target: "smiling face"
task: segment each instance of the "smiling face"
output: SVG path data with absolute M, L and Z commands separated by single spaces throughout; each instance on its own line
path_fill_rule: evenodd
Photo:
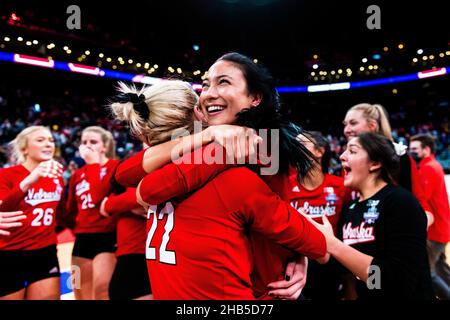
M 372 132 L 376 131 L 376 125 L 373 121 L 369 121 L 368 119 L 364 117 L 362 110 L 351 110 L 347 112 L 347 113 L 343 122 L 344 128 L 344 134 L 348 141 L 353 137 L 357 136 L 359 133 L 368 132 Z
M 361 190 L 361 186 L 363 185 L 364 181 L 366 181 L 372 173 L 371 172 L 372 163 L 369 158 L 367 151 L 363 149 L 357 137 L 354 137 L 348 142 L 346 151 L 339 157 L 342 162 L 342 167 L 345 173 L 344 180 L 344 186 L 357 190 Z
M 36 162 L 40 162 L 49 160 L 53 158 L 55 150 L 55 145 L 53 137 L 49 130 L 43 128 L 35 131 L 29 134 L 27 138 L 27 143 L 25 147 L 22 151 L 24 156 L 27 160 L 29 158 Z
M 257 106 L 261 101 L 259 97 L 249 94 L 247 87 L 247 81 L 241 69 L 235 64 L 229 61 L 219 60 L 208 70 L 208 76 L 203 83 L 203 88 L 200 97 L 200 106 L 201 110 L 205 116 L 205 120 L 209 125 L 232 124 L 236 119 L 236 114 L 246 108 Z

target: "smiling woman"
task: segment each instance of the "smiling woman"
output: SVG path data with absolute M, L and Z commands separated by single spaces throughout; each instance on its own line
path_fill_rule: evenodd
M 227 60 L 225 55 L 222 60 L 217 61 L 208 71 L 208 76 L 203 83 L 203 87 L 200 99 L 201 108 L 209 125 L 232 124 L 236 119 L 236 115 L 245 108 L 255 107 L 259 105 L 262 99 L 261 94 L 256 94 L 249 90 L 242 68 L 237 64 Z
M 274 178 L 271 185 L 282 197 L 287 183 L 287 174 L 290 166 L 294 168 L 299 177 L 303 177 L 310 168 L 312 162 L 309 151 L 296 139 L 302 128 L 282 118 L 279 112 L 280 106 L 278 93 L 275 87 L 275 82 L 268 70 L 257 64 L 248 57 L 233 51 L 222 56 L 211 66 L 200 97 L 200 107 L 196 115 L 211 126 L 201 132 L 187 137 L 184 141 L 174 140 L 155 145 L 129 159 L 119 166 L 116 176 L 118 182 L 128 186 L 136 186 L 144 175 L 154 171 L 172 160 L 170 156 L 174 148 L 182 145 L 181 150 L 192 150 L 215 141 L 223 146 L 235 159 L 251 157 L 253 147 L 253 156 L 256 148 L 247 127 L 254 129 L 275 129 L 280 135 L 279 163 L 279 173 L 265 176 L 270 184 L 269 178 Z M 267 237 L 257 234 L 251 239 L 257 248 L 254 251 L 256 269 L 253 273 L 254 293 L 256 297 L 272 296 L 290 299 L 297 299 L 305 283 L 304 271 L 306 266 L 304 257 L 295 257 L 298 263 L 282 263 L 293 256 L 292 252 L 271 242 Z M 208 171 L 200 164 L 186 175 L 187 185 L 193 190 L 202 186 L 204 182 L 214 177 L 217 172 L 208 176 L 214 170 L 224 170 L 226 166 L 209 166 Z M 171 198 L 160 200 L 172 192 L 172 188 L 167 188 L 159 193 L 159 200 L 153 203 L 160 203 Z M 152 186 L 147 188 L 140 188 L 147 194 L 158 190 Z M 281 274 L 286 274 L 286 281 L 279 278 Z M 152 185 L 153 176 L 146 181 Z M 170 182 L 166 175 L 163 183 Z M 233 126 L 229 124 L 237 124 L 242 126 Z M 200 141 L 200 146 L 194 143 Z M 227 140 L 233 142 L 228 145 Z M 234 143 L 237 139 L 239 143 Z
M 149 274 L 156 299 L 243 299 L 266 298 L 270 295 L 295 299 L 300 295 L 303 277 L 295 263 L 289 264 L 285 271 L 286 260 L 294 255 L 285 246 L 314 258 L 324 256 L 319 252 L 312 252 L 304 246 L 320 246 L 320 239 L 316 239 L 309 224 L 305 224 L 306 230 L 298 230 L 299 215 L 268 188 L 260 178 L 246 168 L 231 168 L 218 176 L 216 172 L 209 176 L 210 170 L 227 169 L 226 163 L 220 162 L 206 168 L 202 162 L 186 167 L 181 160 L 180 168 L 172 163 L 148 175 L 138 186 L 137 200 L 146 206 L 145 202 L 153 204 L 148 212 L 148 223 L 147 254 Z M 292 124 L 286 129 L 277 110 L 277 93 L 271 77 L 248 58 L 237 53 L 229 53 L 218 59 L 211 68 L 200 98 L 201 108 L 207 121 L 219 124 L 235 123 L 238 119 L 245 120 L 256 129 L 275 128 L 283 131 L 285 146 L 284 152 L 293 155 L 291 165 L 301 165 L 304 172 L 312 160 L 306 156 L 310 152 L 295 139 L 301 130 Z M 151 117 L 172 110 L 189 110 L 184 104 L 185 100 L 178 100 L 173 103 L 174 95 L 163 95 L 167 110 L 156 110 L 149 96 L 157 88 L 153 86 L 128 96 L 128 100 L 112 105 L 113 110 L 122 109 L 117 115 L 127 115 L 122 120 L 130 120 L 136 115 L 142 119 L 142 129 L 136 132 L 141 139 L 148 139 L 155 130 Z M 172 144 L 169 133 L 159 145 L 153 144 L 144 155 L 163 154 L 155 149 L 166 143 Z M 150 112 L 143 117 L 139 100 L 130 101 L 143 93 Z M 172 123 L 172 131 L 186 121 L 192 121 L 194 101 L 188 102 L 192 113 L 185 118 Z M 142 177 L 142 163 L 138 171 L 126 170 L 130 179 L 138 182 Z M 303 248 L 292 248 L 292 240 L 301 242 Z M 168 81 L 161 83 L 161 88 L 171 89 Z M 206 147 L 193 152 L 201 156 Z M 169 200 L 178 197 L 184 199 L 173 203 Z M 289 236 L 287 230 L 292 228 L 297 229 Z M 289 164 L 287 160 L 283 164 L 287 171 Z M 142 162 L 142 154 L 136 158 L 138 162 Z M 163 225 L 167 235 L 161 234 Z M 218 153 L 224 148 L 217 146 Z M 285 273 L 286 280 L 279 277 Z M 151 128 L 146 135 L 141 134 Z M 311 234 L 305 238 L 305 232 Z
M 13 157 L 18 164 L 14 166 L 4 169 L 0 172 L 0 211 L 22 210 L 25 216 L 20 225 L 10 229 L 10 234 L 6 237 L 0 235 L 0 281 L 2 285 L 0 289 L 0 299 L 59 299 L 59 279 L 60 275 L 56 249 L 56 236 L 55 229 L 56 221 L 63 212 L 61 207 L 63 195 L 62 165 L 53 160 L 55 145 L 52 135 L 48 128 L 40 126 L 32 126 L 23 130 L 11 143 L 13 150 Z

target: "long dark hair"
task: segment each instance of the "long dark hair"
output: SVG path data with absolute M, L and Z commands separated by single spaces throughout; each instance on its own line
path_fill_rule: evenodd
M 330 145 L 326 138 L 318 131 L 306 131 L 302 134 L 311 141 L 316 149 L 319 150 L 323 147 L 323 154 L 321 158 L 321 163 L 322 172 L 324 173 L 328 173 L 330 163 L 331 159 L 331 150 Z
M 235 52 L 231 52 L 224 55 L 216 61 L 227 61 L 236 65 L 242 72 L 246 80 L 249 94 L 261 96 L 261 103 L 256 107 L 248 108 L 244 109 L 236 115 L 237 119 L 235 124 L 255 129 L 279 129 L 280 171 L 283 174 L 287 174 L 289 170 L 289 166 L 294 166 L 297 170 L 299 179 L 302 180 L 312 167 L 313 161 L 313 155 L 297 139 L 298 135 L 302 133 L 303 129 L 299 126 L 287 120 L 280 112 L 280 102 L 279 95 L 276 89 L 274 80 L 269 71 L 260 65 L 253 62 L 249 57 Z M 272 150 L 275 147 L 271 146 Z
M 386 182 L 392 184 L 398 184 L 398 180 L 400 168 L 400 159 L 395 150 L 395 148 L 391 140 L 380 134 L 371 132 L 365 132 L 357 135 L 358 140 L 362 147 L 368 154 L 369 159 L 374 162 L 379 162 L 381 165 L 380 174 L 380 178 Z

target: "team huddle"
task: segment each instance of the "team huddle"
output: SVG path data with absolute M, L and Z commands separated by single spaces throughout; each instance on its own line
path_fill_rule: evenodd
M 71 175 L 67 186 L 62 178 L 63 166 L 54 160 L 55 144 L 50 129 L 39 126 L 25 128 L 12 143 L 14 165 L 0 171 L 0 299 L 60 299 L 60 273 L 56 247 L 57 233 L 69 227 L 76 237 L 72 254 L 72 265 L 78 267 L 79 286 L 74 286 L 75 298 L 80 300 L 101 299 L 215 299 L 238 300 L 271 299 L 421 299 L 446 298 L 445 291 L 436 289 L 434 265 L 450 239 L 450 214 L 447 201 L 440 202 L 437 212 L 430 184 L 426 189 L 415 161 L 404 149 L 393 143 L 386 111 L 379 105 L 359 104 L 348 110 L 344 120 L 344 133 L 348 140 L 347 148 L 341 157 L 343 171 L 340 177 L 328 173 L 331 151 L 327 140 L 319 131 L 305 131 L 280 114 L 280 102 L 273 79 L 267 71 L 247 57 L 237 53 L 228 53 L 218 59 L 210 68 L 199 96 L 186 81 L 167 80 L 139 89 L 120 83 L 117 96 L 110 98 L 109 109 L 115 119 L 126 122 L 131 133 L 144 143 L 142 151 L 122 161 L 116 160 L 113 134 L 98 126 L 87 127 L 82 131 L 79 153 L 85 164 Z M 275 174 L 264 174 L 267 165 L 260 153 L 263 144 L 278 168 Z M 420 150 L 430 146 L 427 139 L 419 136 L 413 138 Z M 429 245 L 445 244 L 436 249 L 432 260 Z M 368 286 L 374 272 L 379 274 L 374 286 Z M 270 132 L 276 132 L 277 140 L 270 140 Z M 257 133 L 268 129 L 269 138 Z M 203 130 L 193 130 L 199 122 Z

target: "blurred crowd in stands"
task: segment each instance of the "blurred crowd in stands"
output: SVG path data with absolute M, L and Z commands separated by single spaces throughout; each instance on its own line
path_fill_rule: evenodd
M 140 143 L 130 135 L 127 128 L 120 123 L 112 120 L 105 108 L 107 97 L 95 98 L 91 96 L 73 95 L 68 92 L 50 97 L 39 96 L 30 89 L 22 89 L 6 90 L 3 86 L 0 90 L 0 167 L 9 166 L 8 149 L 8 143 L 24 128 L 30 125 L 45 125 L 51 128 L 56 141 L 58 159 L 64 166 L 77 167 L 83 166 L 83 162 L 78 154 L 78 146 L 81 132 L 83 128 L 92 125 L 101 125 L 112 133 L 116 141 L 116 149 L 117 155 L 120 159 L 127 157 L 141 149 Z M 393 127 L 393 135 L 396 142 L 408 145 L 410 137 L 418 133 L 429 133 L 436 138 L 437 148 L 437 159 L 442 165 L 447 173 L 450 173 L 450 124 L 448 118 L 438 117 L 434 119 L 424 119 L 425 122 L 409 127 Z M 340 174 L 340 165 L 339 156 L 345 147 L 346 141 L 342 132 L 327 132 L 320 128 L 316 128 L 323 131 L 330 143 L 333 156 L 330 168 L 331 173 Z M 389 115 L 394 120 L 407 118 L 408 114 L 403 111 Z M 398 120 L 393 123 L 400 123 Z

